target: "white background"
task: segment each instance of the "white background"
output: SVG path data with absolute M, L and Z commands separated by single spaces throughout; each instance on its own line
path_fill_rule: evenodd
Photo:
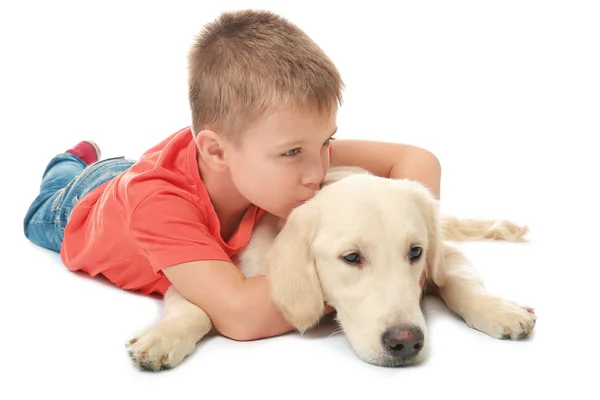
M 0 349 L 0 397 L 7 399 L 56 395 L 63 399 L 150 398 L 245 398 L 254 394 L 262 399 L 297 398 L 410 398 L 441 398 L 455 393 L 462 399 L 506 399 L 569 393 L 578 398 L 597 398 L 598 350 L 598 199 L 598 135 L 600 127 L 600 14 L 597 1 L 483 1 L 349 2 L 201 1 L 113 2 L 5 1 L 0 7 L 0 132 L 3 141 L 1 162 L 2 270 Z M 238 8 L 267 8 L 285 16 L 305 30 L 336 62 L 345 82 L 344 103 L 339 114 L 338 138 L 363 138 L 411 143 L 430 149 L 438 156 L 443 166 L 442 211 L 460 216 L 506 218 L 531 226 L 530 243 L 473 243 L 462 245 L 492 292 L 534 307 L 539 319 L 532 339 L 520 342 L 498 341 L 468 327 L 434 298 L 424 301 L 431 336 L 429 361 L 415 368 L 388 369 L 366 365 L 355 357 L 342 334 L 328 337 L 329 327 L 303 338 L 295 334 L 242 344 L 219 337 L 208 338 L 179 368 L 157 374 L 137 371 L 129 362 L 124 342 L 158 318 L 160 300 L 123 291 L 101 281 L 67 271 L 56 254 L 34 246 L 23 236 L 22 219 L 39 186 L 41 174 L 51 157 L 86 138 L 99 142 L 105 157 L 124 156 L 135 158 L 158 141 L 190 123 L 186 82 L 186 54 L 195 34 L 222 11 Z

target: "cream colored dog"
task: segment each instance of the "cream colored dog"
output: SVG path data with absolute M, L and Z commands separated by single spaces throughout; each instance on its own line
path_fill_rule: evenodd
M 534 329 L 536 317 L 532 309 L 495 296 L 486 291 L 462 253 L 445 240 L 475 240 L 490 239 L 520 241 L 527 230 L 507 221 L 465 220 L 439 217 L 437 200 L 422 185 L 413 181 L 380 178 L 356 168 L 333 168 L 329 172 L 322 188 L 315 197 L 292 212 L 282 229 L 278 232 L 279 221 L 271 216 L 265 216 L 257 227 L 251 241 L 240 257 L 239 267 L 246 277 L 266 273 L 269 280 L 271 296 L 286 318 L 298 331 L 303 332 L 315 326 L 323 315 L 325 301 L 336 309 L 336 319 L 358 357 L 366 362 L 382 366 L 398 366 L 419 363 L 425 355 L 423 349 L 427 342 L 427 331 L 420 303 L 423 292 L 438 294 L 451 310 L 463 318 L 468 325 L 495 338 L 521 339 Z M 129 354 L 136 365 L 156 371 L 177 366 L 212 328 L 211 321 L 203 310 L 189 302 L 171 287 L 165 295 L 162 319 L 128 343 Z

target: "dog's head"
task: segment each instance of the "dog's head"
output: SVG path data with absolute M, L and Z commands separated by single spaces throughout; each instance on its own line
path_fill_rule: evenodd
M 272 299 L 292 325 L 302 332 L 314 326 L 323 314 L 325 301 L 337 310 L 337 318 L 353 349 L 362 360 L 378 365 L 391 366 L 413 364 L 421 361 L 427 334 L 424 318 L 420 306 L 421 287 L 420 280 L 422 274 L 435 274 L 440 246 L 437 202 L 423 186 L 413 181 L 385 179 L 351 170 L 332 170 L 331 175 L 317 196 L 293 211 L 277 237 L 267 257 L 268 278 Z

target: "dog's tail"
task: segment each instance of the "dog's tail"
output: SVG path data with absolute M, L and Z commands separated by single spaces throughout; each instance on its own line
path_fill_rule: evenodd
M 482 219 L 459 219 L 455 217 L 443 216 L 441 222 L 441 229 L 445 239 L 453 241 L 469 241 L 492 240 L 500 240 L 512 242 L 519 242 L 528 241 L 524 237 L 529 231 L 528 226 L 521 226 L 509 221 L 504 220 Z

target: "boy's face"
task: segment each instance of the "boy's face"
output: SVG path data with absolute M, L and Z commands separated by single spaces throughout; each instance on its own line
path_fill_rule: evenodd
M 233 182 L 242 196 L 255 205 L 281 218 L 286 218 L 292 210 L 303 202 L 313 197 L 319 188 L 329 166 L 329 153 L 330 139 L 336 130 L 336 113 L 331 114 L 305 111 L 295 111 L 287 110 L 274 113 L 262 120 L 244 134 L 242 142 L 238 147 L 229 145 L 226 152 L 227 162 Z

